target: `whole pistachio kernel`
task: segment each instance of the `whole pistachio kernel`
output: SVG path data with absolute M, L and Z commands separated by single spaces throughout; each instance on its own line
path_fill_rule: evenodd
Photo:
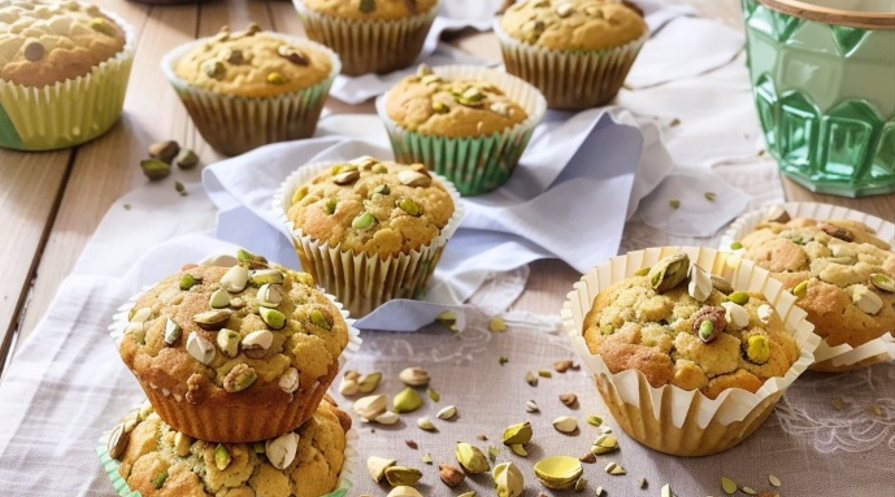
M 360 214 L 356 216 L 352 222 L 352 227 L 356 229 L 364 229 L 368 228 L 373 225 L 375 221 L 375 217 L 369 211 L 365 211 Z
M 423 400 L 417 391 L 410 387 L 407 387 L 393 397 L 393 411 L 400 414 L 405 413 L 409 413 L 415 411 L 421 407 Z
M 234 330 L 224 328 L 219 330 L 216 338 L 216 342 L 218 347 L 224 355 L 230 358 L 233 358 L 237 356 L 239 351 L 239 346 L 241 338 L 240 334 Z
M 885 274 L 879 273 L 874 273 L 869 276 L 871 284 L 880 290 L 890 293 L 895 293 L 895 279 Z
M 208 365 L 213 361 L 216 354 L 214 346 L 201 336 L 195 332 L 191 332 L 188 337 L 186 347 L 188 353 L 195 359 L 204 365 Z
M 528 444 L 531 440 L 533 433 L 530 421 L 525 421 L 510 426 L 503 432 L 503 442 L 506 445 L 521 444 Z
M 753 335 L 748 338 L 745 344 L 746 348 L 746 357 L 752 362 L 756 364 L 763 364 L 768 361 L 770 354 L 770 344 L 768 338 L 763 335 Z
M 403 197 L 397 202 L 397 206 L 406 213 L 413 217 L 417 217 L 421 215 L 421 212 L 418 204 L 413 200 L 407 197 Z
M 373 188 L 370 193 L 371 196 L 376 194 L 383 195 L 389 195 L 391 192 L 389 185 L 385 184 L 380 184 Z
M 195 285 L 200 282 L 196 277 L 189 273 L 184 273 L 181 278 L 179 282 L 179 288 L 185 291 L 189 290 Z
M 155 476 L 152 481 L 153 485 L 156 489 L 161 489 L 168 477 L 168 472 L 164 471 Z
M 223 62 L 215 60 L 216 61 L 209 61 L 204 64 L 202 68 L 205 75 L 210 78 L 217 80 L 223 79 L 226 75 L 227 71 L 225 66 Z
M 266 79 L 269 84 L 279 85 L 286 84 L 288 81 L 283 75 L 277 72 L 272 72 L 268 74 Z
M 280 285 L 269 283 L 264 283 L 259 289 L 256 295 L 256 298 L 259 304 L 264 307 L 275 308 L 281 303 L 284 297 L 283 296 L 282 288 Z
M 466 472 L 470 474 L 476 474 L 486 472 L 489 468 L 489 464 L 487 459 L 483 452 L 477 447 L 465 442 L 457 442 L 455 449 L 455 457 Z
M 438 101 L 434 101 L 432 104 L 432 109 L 435 113 L 440 114 L 444 114 L 449 112 L 450 110 L 448 106 L 442 102 Z
M 251 272 L 248 279 L 248 282 L 251 286 L 260 288 L 263 284 L 282 284 L 286 278 L 283 273 L 274 269 L 259 269 Z
M 749 294 L 744 291 L 736 291 L 729 294 L 727 298 L 730 301 L 741 306 L 745 305 L 749 302 L 750 298 Z
M 215 467 L 220 471 L 224 471 L 231 464 L 232 458 L 229 452 L 226 447 L 222 444 L 218 444 L 214 451 L 214 455 Z
M 171 318 L 166 318 L 166 323 L 164 335 L 164 340 L 167 345 L 173 345 L 180 337 L 182 333 L 182 328 L 175 322 Z
M 263 322 L 273 329 L 278 330 L 285 327 L 287 319 L 284 313 L 277 310 L 263 307 L 258 311 Z
M 743 248 L 743 244 L 738 241 L 735 241 L 730 244 L 730 248 L 733 250 L 739 250 Z
M 229 393 L 237 393 L 243 391 L 253 384 L 257 378 L 257 374 L 254 368 L 243 363 L 239 363 L 225 376 L 223 383 L 224 390 Z
M 323 310 L 314 308 L 309 314 L 309 319 L 313 324 L 326 330 L 331 332 L 333 324 L 332 321 L 332 317 L 327 315 Z
M 716 336 L 714 332 L 714 327 L 711 321 L 706 320 L 701 322 L 698 333 L 700 340 L 706 343 L 710 342 Z
M 689 271 L 690 264 L 689 257 L 684 253 L 678 253 L 659 260 L 651 269 L 647 276 L 653 289 L 660 293 L 664 293 L 676 287 L 685 280 Z

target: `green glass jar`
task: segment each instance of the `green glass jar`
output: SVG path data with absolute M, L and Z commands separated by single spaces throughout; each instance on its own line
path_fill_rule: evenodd
M 757 109 L 769 151 L 778 162 L 783 173 L 813 191 L 853 197 L 895 192 L 895 13 L 890 0 L 743 0 L 747 40 L 747 60 Z

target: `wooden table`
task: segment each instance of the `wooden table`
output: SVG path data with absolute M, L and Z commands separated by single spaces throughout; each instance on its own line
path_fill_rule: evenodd
M 251 19 L 266 29 L 302 35 L 302 27 L 290 0 L 218 0 L 196 5 L 153 7 L 121 0 L 92 0 L 97 4 L 120 15 L 135 28 L 138 46 L 122 118 L 107 134 L 83 146 L 51 152 L 29 153 L 0 150 L 0 226 L 4 226 L 7 258 L 0 271 L 0 368 L 35 327 L 55 293 L 58 283 L 69 274 L 78 256 L 110 205 L 121 195 L 147 182 L 138 165 L 150 143 L 172 138 L 196 151 L 205 165 L 223 158 L 205 143 L 194 128 L 179 100 L 159 69 L 159 60 L 167 51 L 187 41 L 215 33 L 224 23 L 241 30 Z M 553 312 L 578 274 L 564 263 L 555 260 L 535 263 L 526 292 L 516 306 L 540 312 Z M 855 208 L 895 222 L 895 194 L 857 199 L 814 194 L 783 178 L 786 194 L 789 200 L 826 202 Z M 741 17 L 738 0 L 667 0 L 671 3 L 691 3 L 706 15 L 741 30 Z M 466 32 L 453 35 L 452 44 L 497 61 L 500 53 L 493 35 Z M 327 105 L 332 112 L 372 112 L 372 103 L 352 107 L 330 99 Z

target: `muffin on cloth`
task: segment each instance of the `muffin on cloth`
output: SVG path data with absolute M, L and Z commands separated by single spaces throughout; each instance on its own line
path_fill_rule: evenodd
M 616 96 L 648 35 L 648 28 L 640 13 L 621 3 L 608 0 L 523 0 L 510 7 L 493 25 L 499 40 L 507 72 L 518 76 L 537 87 L 545 94 L 549 107 L 554 109 L 578 110 L 606 104 Z
M 426 37 L 438 11 L 439 0 L 293 0 L 309 38 L 332 48 L 342 60 L 342 74 L 356 76 L 368 73 L 386 73 L 411 66 L 421 53 Z
M 274 208 L 291 233 L 301 265 L 329 292 L 333 293 L 355 317 L 365 315 L 386 301 L 396 298 L 417 298 L 422 295 L 447 242 L 459 224 L 462 214 L 459 196 L 451 184 L 442 178 L 434 177 L 420 164 L 407 165 L 365 157 L 345 162 L 321 163 L 303 166 L 287 178 L 274 201 Z
M 46 0 L 0 0 L 0 146 L 22 150 L 49 150 L 82 144 L 106 132 L 120 117 L 135 49 L 135 40 L 131 28 L 114 15 L 103 11 L 94 5 Z
M 227 267 L 211 265 L 189 265 L 159 282 L 141 295 L 128 313 L 119 349 L 122 359 L 140 383 L 158 415 L 176 430 L 208 442 L 242 443 L 268 439 L 294 429 L 311 417 L 340 368 L 339 357 L 348 344 L 351 331 L 339 308 L 316 288 L 312 276 L 268 263 L 261 257 L 241 251 L 238 265 Z
M 138 492 L 143 496 L 170 497 L 251 497 L 256 496 L 279 497 L 322 497 L 340 487 L 340 475 L 345 464 L 348 443 L 346 433 L 351 428 L 351 419 L 327 397 L 319 406 L 308 421 L 295 430 L 267 440 L 249 444 L 220 444 L 195 439 L 169 426 L 147 405 L 128 414 L 109 436 L 108 442 L 97 450 L 120 496 Z
M 216 35 L 175 48 L 163 58 L 162 67 L 203 137 L 216 149 L 228 155 L 236 155 L 265 144 L 308 137 L 313 134 L 331 85 L 340 68 L 339 57 L 325 47 L 305 39 L 263 31 L 253 22 L 246 31 L 231 33 L 226 26 Z
M 532 132 L 543 116 L 546 106 L 543 96 L 534 87 L 515 77 L 490 69 L 472 66 L 445 66 L 432 69 L 422 64 L 415 75 L 407 76 L 377 100 L 377 110 L 386 127 L 397 160 L 403 162 L 419 162 L 452 181 L 462 195 L 475 195 L 493 190 L 508 180 L 527 145 Z
M 895 255 L 889 243 L 878 237 L 875 231 L 861 221 L 850 219 L 828 219 L 822 220 L 800 217 L 792 218 L 785 209 L 779 209 L 772 217 L 758 223 L 739 242 L 742 247 L 741 256 L 765 268 L 795 296 L 797 305 L 808 312 L 808 318 L 815 326 L 815 333 L 821 336 L 828 347 L 845 346 L 856 348 L 887 335 L 895 333 Z M 872 360 L 836 366 L 829 360 L 813 365 L 812 369 L 827 371 L 841 371 L 860 368 L 878 361 Z
M 813 362 L 813 352 L 820 340 L 788 294 L 763 270 L 746 261 L 735 265 L 729 255 L 708 249 L 668 247 L 637 252 L 615 258 L 584 275 L 563 307 L 563 322 L 578 353 L 595 376 L 597 388 L 619 425 L 632 437 L 651 448 L 675 455 L 706 455 L 726 450 L 746 438 L 766 419 L 787 386 Z

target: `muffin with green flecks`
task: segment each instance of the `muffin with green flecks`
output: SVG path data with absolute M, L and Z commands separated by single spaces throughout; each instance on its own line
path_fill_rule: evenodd
M 429 172 L 420 164 L 407 165 L 365 157 L 349 161 L 321 163 L 303 166 L 287 178 L 275 199 L 275 209 L 291 233 L 302 268 L 311 274 L 328 292 L 332 293 L 356 316 L 365 315 L 386 301 L 397 298 L 418 298 L 423 294 L 447 241 L 456 229 L 462 216 L 462 209 L 456 189 L 446 180 Z
M 236 155 L 269 143 L 310 137 L 314 132 L 330 88 L 341 66 L 338 56 L 326 47 L 305 39 L 264 31 L 254 22 L 245 31 L 232 32 L 225 26 L 218 34 L 176 48 L 163 57 L 162 68 L 184 104 L 199 132 L 215 149 L 228 155 Z

